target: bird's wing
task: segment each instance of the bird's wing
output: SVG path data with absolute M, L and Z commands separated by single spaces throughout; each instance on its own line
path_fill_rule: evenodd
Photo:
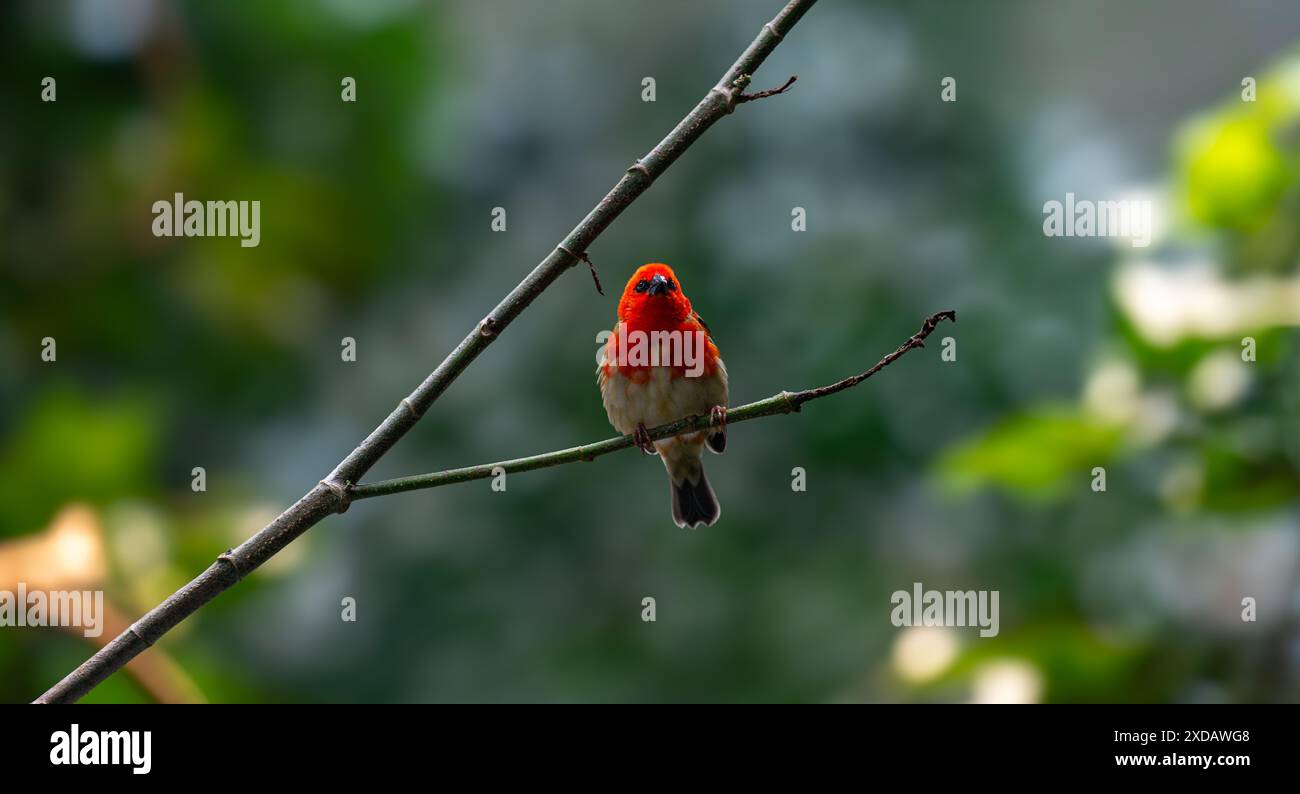
M 692 319 L 701 325 L 712 340 L 713 337 L 711 330 L 703 318 L 698 312 L 693 310 L 692 313 Z

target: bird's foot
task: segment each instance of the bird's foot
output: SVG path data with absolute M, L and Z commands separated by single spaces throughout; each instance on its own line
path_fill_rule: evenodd
M 706 442 L 710 450 L 715 453 L 721 454 L 725 451 L 727 443 L 726 421 L 727 417 L 727 408 L 721 404 L 710 409 L 709 415 L 712 428 L 707 435 Z
M 633 433 L 633 441 L 635 445 L 648 455 L 657 455 L 658 453 L 650 437 L 647 429 L 644 423 L 638 423 Z
M 725 435 L 726 431 L 726 423 L 728 410 L 726 406 L 720 405 L 715 405 L 710 410 L 710 420 L 716 427 L 716 431 Z

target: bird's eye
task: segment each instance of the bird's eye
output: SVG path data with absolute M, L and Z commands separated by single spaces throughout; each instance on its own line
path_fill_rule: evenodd
M 642 279 L 638 281 L 635 287 L 635 292 L 642 293 L 647 291 L 650 285 L 648 280 Z
M 677 287 L 674 281 L 670 279 L 667 282 L 667 286 L 670 291 L 676 291 Z

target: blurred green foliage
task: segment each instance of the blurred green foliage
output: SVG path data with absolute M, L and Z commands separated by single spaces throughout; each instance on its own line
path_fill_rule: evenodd
M 1066 409 L 1057 408 L 1012 417 L 984 435 L 954 446 L 939 466 L 948 482 L 960 491 L 968 491 L 979 484 L 992 483 L 1018 494 L 1035 498 L 1059 498 L 1076 489 L 1079 472 L 1109 461 L 1117 446 L 1120 434 L 1117 430 Z

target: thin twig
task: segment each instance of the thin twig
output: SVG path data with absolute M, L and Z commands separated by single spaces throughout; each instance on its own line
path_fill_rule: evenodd
M 586 252 L 583 252 L 580 258 L 588 265 L 595 287 L 600 295 L 604 295 L 603 289 L 594 263 Z
M 587 252 L 575 253 L 561 245 L 559 248 L 566 253 L 575 258 L 584 262 L 588 265 L 595 287 L 600 295 L 604 295 L 603 289 L 594 263 L 589 256 Z
M 512 474 L 577 462 L 585 462 L 636 445 L 631 434 L 586 445 L 522 458 L 381 481 L 352 487 L 349 492 L 353 500 L 362 499 L 489 478 L 501 471 Z M 912 349 L 924 346 L 924 341 L 942 320 L 956 321 L 955 311 L 944 311 L 930 316 L 917 333 L 866 371 L 829 385 L 797 392 L 782 392 L 762 400 L 727 410 L 725 417 L 726 425 L 763 417 L 800 411 L 803 404 L 853 387 L 870 377 Z M 650 439 L 655 440 L 707 428 L 720 423 L 720 417 L 706 416 L 688 417 L 647 430 Z
M 733 111 L 742 88 L 735 82 L 754 73 L 816 0 L 791 0 L 761 31 L 711 91 L 648 154 L 631 165 L 621 179 L 585 218 L 487 315 L 406 399 L 324 479 L 272 522 L 236 548 L 218 557 L 210 567 L 153 609 L 37 699 L 37 703 L 74 702 L 163 636 L 166 632 L 262 564 L 325 517 L 347 508 L 349 489 L 412 428 L 441 394 L 499 334 L 563 273 L 579 261 L 572 252 L 586 252 L 600 234 L 713 124 Z
M 737 104 L 749 102 L 766 98 L 784 93 L 791 88 L 793 84 L 798 80 L 797 75 L 792 75 L 783 85 L 777 88 L 756 92 L 752 94 L 740 93 L 736 99 Z

